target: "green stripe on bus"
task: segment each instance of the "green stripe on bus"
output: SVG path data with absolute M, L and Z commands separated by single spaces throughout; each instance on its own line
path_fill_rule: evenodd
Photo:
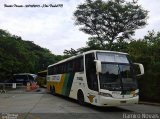
M 66 74 L 65 74 L 63 88 L 62 89 L 62 93 L 60 94 L 67 96 L 69 96 L 72 84 L 74 76 L 75 73 L 68 73 Z
M 69 74 L 65 74 L 64 79 L 64 81 L 62 91 L 62 95 L 65 95 L 65 91 L 67 87 L 68 78 Z
M 68 78 L 67 87 L 65 93 L 66 96 L 69 96 L 71 88 L 73 82 L 74 76 L 75 73 L 70 73 L 69 77 Z

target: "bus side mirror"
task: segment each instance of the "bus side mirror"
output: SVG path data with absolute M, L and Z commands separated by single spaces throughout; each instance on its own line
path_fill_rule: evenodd
M 140 76 L 144 74 L 144 68 L 142 64 L 138 63 L 134 63 L 134 65 L 137 65 L 139 67 L 140 71 L 140 73 L 138 74 L 136 74 L 136 76 Z
M 97 73 L 101 73 L 102 72 L 102 68 L 101 61 L 97 60 L 94 60 L 96 64 L 96 69 Z

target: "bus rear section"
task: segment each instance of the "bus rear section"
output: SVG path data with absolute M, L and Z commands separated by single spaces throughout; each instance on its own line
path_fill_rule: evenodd
M 75 90 L 76 89 L 72 90 L 74 86 L 75 88 L 76 83 L 77 75 L 79 74 L 84 76 L 83 56 L 76 56 L 78 57 L 71 58 L 55 64 L 51 65 L 48 67 L 47 80 L 47 88 L 52 94 L 56 93 L 57 94 L 63 95 L 69 97 L 70 97 L 71 92 L 75 92 Z M 75 98 L 75 100 L 77 96 L 74 96 L 70 98 Z

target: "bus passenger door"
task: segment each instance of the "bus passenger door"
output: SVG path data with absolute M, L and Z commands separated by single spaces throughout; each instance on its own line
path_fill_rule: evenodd
M 85 61 L 86 75 L 88 88 L 87 95 L 87 100 L 85 100 L 89 103 L 96 103 L 97 101 L 98 96 L 97 98 L 96 96 L 98 95 L 98 82 L 96 72 L 96 65 L 94 61 L 95 60 L 95 56 L 94 53 L 90 53 L 90 54 L 85 55 Z

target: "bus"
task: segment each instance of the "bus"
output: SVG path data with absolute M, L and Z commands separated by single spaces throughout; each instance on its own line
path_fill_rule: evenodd
M 19 74 L 14 74 L 13 76 L 12 83 L 21 83 L 26 86 L 28 82 L 32 84 L 32 83 L 36 83 L 35 78 L 36 80 L 37 75 L 36 74 L 26 73 L 17 73 Z
M 57 94 L 69 97 L 79 101 L 79 103 L 82 104 L 88 103 L 97 106 L 115 106 L 122 105 L 137 104 L 139 99 L 139 91 L 136 80 L 137 76 L 144 75 L 144 70 L 143 65 L 139 63 L 132 63 L 127 53 L 111 51 L 95 50 L 91 50 L 75 56 L 69 58 L 48 66 L 47 79 L 47 89 L 53 94 Z M 134 67 L 138 67 L 139 71 L 138 75 Z
M 36 77 L 37 84 L 41 87 L 46 87 L 46 82 L 47 70 L 42 70 L 44 71 L 39 71 L 37 74 L 37 79 Z

